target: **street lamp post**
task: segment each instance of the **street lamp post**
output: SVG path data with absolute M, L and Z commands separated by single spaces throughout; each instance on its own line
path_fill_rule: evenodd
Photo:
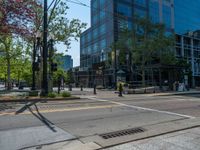
M 46 96 L 48 93 L 48 79 L 47 74 L 48 70 L 47 67 L 47 63 L 48 47 L 47 37 L 48 29 L 48 14 L 47 10 L 48 10 L 47 6 L 48 8 L 47 4 L 47 0 L 44 0 L 44 11 L 43 26 L 43 55 L 42 53 L 43 57 L 43 73 L 42 88 L 42 93 L 40 93 L 44 96 Z

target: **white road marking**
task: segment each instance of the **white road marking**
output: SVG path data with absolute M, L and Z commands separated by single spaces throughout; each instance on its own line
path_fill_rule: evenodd
M 142 107 L 131 105 L 125 104 L 120 102 L 116 102 L 111 100 L 100 99 L 92 97 L 88 98 L 90 99 L 104 102 L 109 102 L 115 104 L 116 104 L 127 107 L 136 109 L 141 110 L 151 111 L 154 112 L 163 113 L 165 114 L 178 116 L 188 118 L 193 119 L 196 117 L 187 115 L 171 112 L 167 111 L 163 111 L 149 108 Z

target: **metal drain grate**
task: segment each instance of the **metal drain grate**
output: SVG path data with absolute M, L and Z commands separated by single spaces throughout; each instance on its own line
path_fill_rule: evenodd
M 117 137 L 129 135 L 134 134 L 140 133 L 145 131 L 145 129 L 141 128 L 131 128 L 133 129 L 129 129 L 113 132 L 111 132 L 109 133 L 98 135 L 104 139 L 108 139 Z

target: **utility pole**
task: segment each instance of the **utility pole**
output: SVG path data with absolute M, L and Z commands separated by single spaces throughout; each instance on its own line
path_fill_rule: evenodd
M 42 95 L 44 96 L 48 95 L 48 78 L 47 74 L 48 70 L 47 67 L 47 63 L 48 47 L 47 39 L 48 29 L 48 9 L 47 0 L 44 0 L 44 11 L 43 26 L 43 73 L 42 88 Z
M 53 37 L 51 37 L 51 39 L 49 41 L 49 92 L 52 92 L 53 90 L 53 67 L 52 69 L 53 61 L 54 50 L 53 45 Z
M 35 64 L 36 50 L 36 42 L 34 38 L 33 51 L 33 56 L 32 69 L 32 86 L 31 90 L 35 90 L 36 89 L 35 86 L 35 68 L 36 64 Z M 18 81 L 18 83 L 19 83 L 19 82 Z

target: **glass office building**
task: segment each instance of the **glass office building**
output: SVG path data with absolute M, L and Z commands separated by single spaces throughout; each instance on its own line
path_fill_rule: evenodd
M 173 16 L 173 5 L 171 0 L 114 0 L 91 0 L 91 27 L 83 33 L 82 32 L 80 43 L 80 67 L 82 70 L 86 70 L 91 67 L 93 63 L 98 63 L 102 60 L 101 56 L 103 51 L 105 54 L 105 58 L 111 44 L 118 39 L 118 33 L 120 29 L 125 26 L 130 29 L 133 25 L 133 16 L 138 15 L 136 16 L 145 17 L 150 16 L 150 17 L 154 23 L 162 22 L 166 24 L 168 31 L 172 31 L 174 27 Z
M 134 24 L 133 17 L 136 15 L 140 17 L 148 17 L 152 22 L 157 23 L 161 23 L 165 24 L 166 32 L 173 33 L 175 32 L 177 36 L 176 53 L 177 57 L 183 58 L 183 57 L 188 59 L 192 66 L 193 77 L 200 75 L 200 64 L 198 64 L 199 54 L 199 44 L 198 35 L 200 35 L 200 30 L 199 32 L 200 24 L 200 9 L 197 7 L 200 6 L 200 0 L 137 0 L 91 0 L 91 27 L 83 33 L 82 32 L 80 43 L 80 70 L 87 71 L 92 68 L 93 65 L 101 62 L 108 58 L 108 54 L 111 50 L 110 45 L 111 47 L 112 43 L 118 40 L 119 36 L 120 29 L 126 27 L 130 29 L 132 28 Z M 114 74 L 114 72 L 110 70 L 110 74 Z
M 91 27 L 83 33 L 82 33 L 80 41 L 80 67 L 82 70 L 86 70 L 90 68 L 92 64 L 99 63 L 101 60 L 100 55 L 101 57 L 101 51 L 103 50 L 107 51 L 107 47 L 113 42 L 113 19 L 114 21 L 112 14 L 113 10 L 113 5 L 112 1 L 102 0 L 92 0 L 91 3 Z M 111 13 L 106 13 L 109 12 Z
M 161 22 L 166 24 L 167 31 L 171 33 L 174 29 L 173 13 L 173 0 L 91 0 L 91 27 L 87 30 L 81 34 L 80 45 L 80 70 L 87 71 L 92 68 L 94 64 L 97 64 L 107 59 L 108 58 L 108 54 L 111 50 L 110 46 L 119 38 L 119 33 L 120 29 L 126 27 L 130 29 L 134 26 L 133 18 L 134 16 L 145 17 L 150 17 L 153 22 L 157 23 Z M 111 69 L 108 74 L 114 74 L 114 71 Z
M 190 65 L 191 63 L 192 78 L 192 82 L 193 86 L 197 85 L 198 87 L 200 84 L 200 16 L 200 10 L 199 8 L 200 4 L 200 0 L 174 0 L 175 23 L 176 43 L 176 54 L 178 58 L 185 58 Z

